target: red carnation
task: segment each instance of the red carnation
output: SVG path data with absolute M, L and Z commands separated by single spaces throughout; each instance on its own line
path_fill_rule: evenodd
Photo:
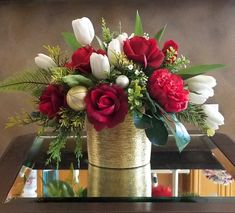
M 164 55 L 160 49 L 158 47 L 155 39 L 151 38 L 152 39 L 147 39 L 143 37 L 136 36 L 132 38 L 126 40 L 125 39 L 123 48 L 124 52 L 128 58 L 136 62 L 143 64 L 145 68 L 146 67 L 149 66 L 156 69 L 157 68 L 161 65 L 164 59 Z
M 172 40 L 169 40 L 165 42 L 162 51 L 164 53 L 165 57 L 167 56 L 167 52 L 172 53 L 172 56 L 167 59 L 167 62 L 171 64 L 173 64 L 175 61 L 178 55 L 178 50 L 179 48 L 177 43 Z M 173 51 L 172 49 L 173 47 Z
M 157 186 L 152 187 L 152 196 L 155 197 L 172 197 L 172 191 L 170 187 L 168 186 L 159 185 Z
M 161 105 L 166 112 L 170 112 L 174 113 L 179 112 L 186 109 L 188 104 L 189 98 L 189 91 L 184 89 L 184 83 L 181 77 L 175 74 L 170 73 L 167 69 L 158 69 L 160 70 L 155 70 L 151 76 L 150 77 L 148 83 L 148 90 L 151 96 L 155 101 Z
M 65 107 L 67 105 L 64 91 L 63 87 L 54 85 L 49 85 L 43 92 L 40 98 L 39 109 L 40 112 L 48 116 L 49 119 L 51 119 L 58 115 L 58 111 L 59 112 L 61 107 Z
M 128 111 L 128 100 L 127 95 L 123 89 L 113 84 L 114 85 L 105 84 L 101 84 L 89 91 L 85 99 L 87 114 L 89 120 L 94 126 L 97 131 L 99 131 L 106 127 L 111 128 L 124 121 L 126 115 Z
M 71 69 L 75 69 L 75 70 L 84 74 L 92 73 L 91 72 L 90 61 L 90 57 L 93 52 L 98 52 L 96 53 L 103 54 L 104 56 L 105 52 L 101 49 L 96 51 L 95 50 L 94 48 L 90 46 L 85 46 L 87 47 L 82 47 L 78 49 L 73 53 L 72 57 L 71 62 L 68 62 L 65 66 Z

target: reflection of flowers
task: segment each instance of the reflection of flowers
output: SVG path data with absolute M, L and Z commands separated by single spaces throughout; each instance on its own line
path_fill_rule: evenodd
M 214 182 L 218 184 L 227 185 L 233 182 L 234 180 L 232 176 L 225 170 L 214 170 L 206 169 L 205 171 L 204 169 L 204 174 L 208 179 L 213 181 Z
M 153 186 L 152 189 L 152 196 L 155 197 L 172 197 L 172 191 L 170 187 L 169 186 L 157 185 L 158 186 Z

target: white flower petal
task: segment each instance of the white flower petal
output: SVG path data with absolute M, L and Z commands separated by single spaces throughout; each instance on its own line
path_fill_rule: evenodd
M 108 76 L 110 72 L 110 66 L 109 61 L 107 56 L 105 55 L 94 53 L 92 53 L 90 57 L 90 63 L 92 71 L 93 76 L 94 76 L 98 79 L 106 79 Z
M 195 82 L 203 83 L 208 85 L 208 86 L 212 88 L 213 87 L 215 87 L 217 83 L 216 84 L 216 79 L 214 77 L 205 75 L 199 75 L 195 76 L 186 80 L 186 82 L 190 84 L 190 83 Z
M 192 93 L 190 92 L 189 96 L 189 100 L 191 103 L 198 104 L 202 104 L 206 102 L 207 98 L 206 96 L 205 98 L 205 96 L 194 93 Z
M 82 17 L 84 18 L 74 20 L 72 21 L 72 25 L 74 32 L 76 38 L 79 43 L 84 46 L 90 44 L 92 44 L 91 43 L 93 39 L 95 34 L 94 31 L 93 25 L 90 20 L 90 19 L 86 17 Z

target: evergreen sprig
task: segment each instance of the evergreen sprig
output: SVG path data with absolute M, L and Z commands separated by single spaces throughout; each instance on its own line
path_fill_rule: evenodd
M 54 61 L 58 66 L 65 66 L 63 65 L 67 62 L 68 58 L 65 56 L 63 56 L 62 52 L 59 46 L 58 45 L 56 46 L 44 45 L 43 47 L 48 51 L 49 55 Z
M 19 73 L 16 74 L 0 83 L 0 92 L 20 91 L 22 91 L 30 93 L 35 96 L 37 96 L 39 92 L 49 84 L 51 80 L 51 76 L 50 71 L 48 71 L 41 69 L 35 69 L 37 70 L 32 70 Z
M 57 135 L 54 139 L 50 141 L 49 147 L 47 153 L 49 156 L 49 157 L 46 162 L 46 164 L 48 164 L 52 162 L 52 161 L 56 162 L 57 169 L 59 168 L 59 164 L 61 161 L 61 150 L 65 147 L 68 135 L 69 135 L 69 133 L 65 131 L 59 131 Z
M 194 125 L 199 128 L 204 132 L 207 132 L 208 128 L 209 129 L 206 123 L 206 120 L 207 116 L 201 106 L 202 105 L 198 105 L 190 103 L 189 102 L 188 108 L 185 110 L 181 112 L 175 114 L 178 119 L 182 122 L 186 122 Z
M 113 37 L 114 33 L 111 33 L 110 29 L 107 27 L 106 22 L 104 18 L 103 17 L 101 21 L 102 29 L 102 34 L 103 40 L 106 44 L 110 43 Z

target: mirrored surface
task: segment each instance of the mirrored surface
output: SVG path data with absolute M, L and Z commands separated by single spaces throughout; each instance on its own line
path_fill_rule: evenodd
M 73 139 L 69 141 L 67 146 L 62 153 L 62 161 L 57 171 L 54 164 L 45 165 L 47 156 L 46 153 L 50 137 L 42 137 L 35 140 L 32 147 L 7 196 L 6 202 L 16 198 L 33 198 L 42 200 L 46 200 L 50 198 L 76 198 L 80 199 L 93 198 L 108 198 L 112 197 L 119 198 L 161 198 L 165 197 L 169 198 L 216 197 L 230 197 L 235 196 L 235 181 L 227 170 L 223 157 L 219 151 L 208 138 L 202 135 L 191 135 L 192 143 L 180 154 L 174 145 L 173 139 L 170 137 L 167 147 L 153 147 L 152 154 L 151 163 L 142 167 L 127 169 L 114 169 L 100 168 L 89 164 L 85 147 L 83 157 L 79 166 L 72 155 L 73 145 Z

